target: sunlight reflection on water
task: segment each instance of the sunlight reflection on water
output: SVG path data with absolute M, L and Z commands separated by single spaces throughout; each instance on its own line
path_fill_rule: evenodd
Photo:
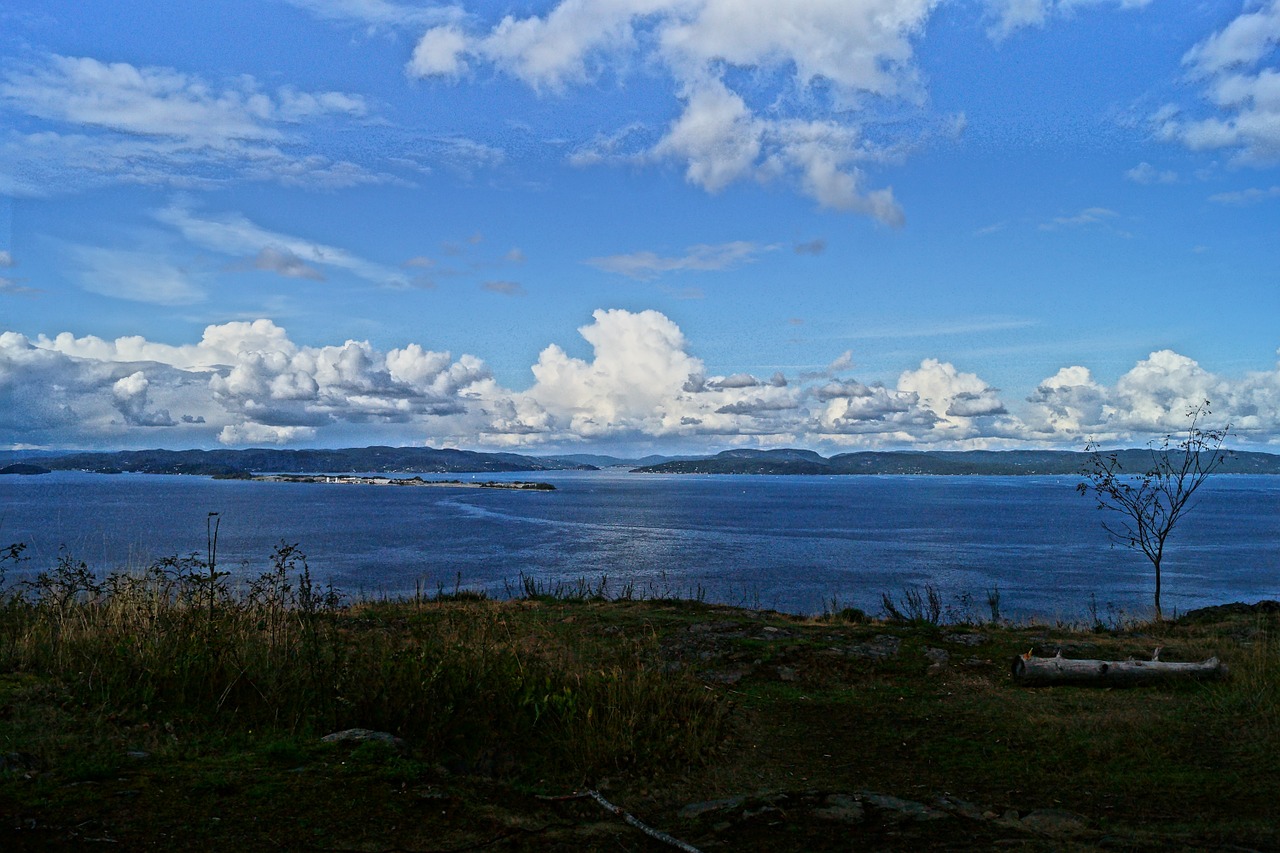
M 204 550 L 207 512 L 221 512 L 220 562 L 246 575 L 261 572 L 275 543 L 299 543 L 317 577 L 362 594 L 406 594 L 418 584 L 451 588 L 460 572 L 463 585 L 501 595 L 524 572 L 547 582 L 610 579 L 614 589 L 631 580 L 639 593 L 704 593 L 712 600 L 815 613 L 832 600 L 876 612 L 881 594 L 924 582 L 938 585 L 951 605 L 963 592 L 984 603 L 986 590 L 999 586 L 1006 615 L 1080 616 L 1091 595 L 1135 613 L 1144 609 L 1150 594 L 1149 571 L 1140 556 L 1108 546 L 1091 503 L 1076 494 L 1071 477 L 761 477 L 654 476 L 607 471 L 539 473 L 558 488 L 551 493 L 220 481 L 191 477 L 62 473 L 0 481 L 0 540 L 29 542 L 28 573 L 51 565 L 61 546 L 100 570 L 142 565 L 156 557 Z M 1174 534 L 1166 564 L 1166 608 L 1187 609 L 1224 600 L 1280 597 L 1280 478 L 1227 476 L 1210 481 L 1201 505 Z

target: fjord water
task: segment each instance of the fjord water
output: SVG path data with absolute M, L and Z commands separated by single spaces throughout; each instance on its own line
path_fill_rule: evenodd
M 461 585 L 499 595 L 517 588 L 521 572 L 549 584 L 608 578 L 612 591 L 631 581 L 638 595 L 704 594 L 708 600 L 802 613 L 817 613 L 832 602 L 877 611 L 882 591 L 897 594 L 906 586 L 932 583 L 956 609 L 966 593 L 974 599 L 974 615 L 986 615 L 986 590 L 999 587 L 1005 615 L 1082 619 L 1093 595 L 1101 616 L 1110 607 L 1141 615 L 1150 607 L 1151 575 L 1145 559 L 1127 549 L 1111 547 L 1099 524 L 1104 517 L 1067 477 L 777 476 L 666 476 L 605 472 L 541 472 L 535 477 L 558 487 L 552 492 L 220 481 L 197 477 L 63 473 L 0 479 L 0 544 L 26 541 L 31 560 L 9 575 L 10 582 L 53 565 L 61 549 L 99 571 L 141 566 L 158 557 L 205 552 L 208 513 L 220 513 L 219 564 L 242 577 L 265 571 L 271 549 L 282 541 L 300 545 L 315 576 L 353 594 L 398 595 Z M 1280 597 L 1280 477 L 1220 475 L 1205 485 L 1198 505 L 1171 537 L 1164 574 L 1166 612 L 1228 601 Z M 504 478 L 487 475 L 439 475 L 477 481 Z

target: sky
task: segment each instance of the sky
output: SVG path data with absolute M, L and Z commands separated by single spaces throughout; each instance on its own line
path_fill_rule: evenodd
M 1187 427 L 1187 409 L 1210 400 L 1211 425 L 1231 425 L 1234 447 L 1277 450 L 1280 428 L 1280 0 L 551 0 L 544 2 L 365 0 L 11 0 L 0 7 L 0 449 L 425 446 L 536 453 L 696 453 L 735 447 L 807 447 L 827 454 L 865 449 L 1082 448 L 1089 442 L 1133 446 Z

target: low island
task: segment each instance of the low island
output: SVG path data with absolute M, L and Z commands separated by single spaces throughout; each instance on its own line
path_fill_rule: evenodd
M 237 478 L 268 482 L 308 483 L 354 485 L 458 488 L 480 488 L 531 491 L 554 491 L 556 486 L 543 482 L 515 481 L 500 481 L 466 482 L 458 480 L 426 480 L 418 476 L 404 478 L 376 475 L 318 474 L 266 474 L 245 476 Z

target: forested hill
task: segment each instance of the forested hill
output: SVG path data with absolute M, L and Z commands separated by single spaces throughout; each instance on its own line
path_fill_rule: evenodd
M 858 474 L 943 475 L 1078 475 L 1088 463 L 1089 453 L 1068 451 L 872 451 L 841 454 L 826 458 L 814 452 L 801 450 L 739 450 L 726 451 L 703 459 L 674 461 L 636 468 L 637 473 L 777 474 L 853 475 Z M 1236 452 L 1227 458 L 1219 470 L 1224 473 L 1280 474 L 1280 455 L 1256 452 Z M 1124 471 L 1140 473 L 1151 467 L 1153 461 L 1151 449 L 1128 449 L 1115 452 Z
M 483 453 L 459 450 L 420 448 L 399 448 L 374 446 L 363 448 L 296 450 L 273 449 L 157 450 L 77 453 L 38 460 L 43 467 L 58 470 L 83 470 L 107 473 L 123 472 L 233 476 L 255 473 L 399 473 L 522 472 L 592 468 L 579 463 L 551 458 L 537 458 L 507 453 Z
M 34 458 L 40 469 L 196 475 L 234 477 L 257 473 L 489 473 L 595 469 L 578 457 L 542 457 L 445 449 L 377 447 L 293 450 L 278 449 L 158 450 L 72 453 Z M 809 450 L 789 449 L 767 450 L 733 449 L 709 457 L 672 459 L 632 469 L 637 473 L 772 474 L 848 475 L 861 474 L 941 475 L 1078 475 L 1090 459 L 1088 453 L 1068 451 L 871 451 L 839 454 L 828 458 Z M 1229 456 L 1219 470 L 1223 473 L 1280 474 L 1280 455 L 1239 451 Z M 1152 450 L 1129 449 L 1116 452 L 1124 471 L 1138 474 L 1152 466 Z

